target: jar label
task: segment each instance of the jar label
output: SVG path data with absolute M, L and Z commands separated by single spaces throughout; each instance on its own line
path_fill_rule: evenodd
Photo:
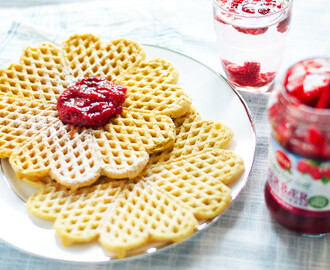
M 314 216 L 322 215 L 326 212 L 330 211 L 330 161 L 321 162 L 319 161 L 309 159 L 293 154 L 284 149 L 272 136 L 269 149 L 269 172 L 268 183 L 271 193 L 281 206 L 292 212 L 299 214 Z

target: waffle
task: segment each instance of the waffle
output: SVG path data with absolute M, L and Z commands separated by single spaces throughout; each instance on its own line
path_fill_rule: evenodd
M 68 72 L 65 66 L 65 61 L 62 56 L 59 48 L 49 43 L 44 43 L 36 48 L 27 47 L 24 49 L 19 63 L 10 65 L 7 69 L 0 69 L 0 93 L 7 95 L 11 95 L 18 98 L 32 99 L 39 100 L 46 103 L 55 103 L 61 92 L 69 85 L 65 74 Z
M 244 171 L 244 165 L 241 157 L 226 148 L 234 135 L 229 127 L 222 123 L 202 120 L 198 112 L 191 104 L 191 100 L 177 84 L 178 72 L 167 60 L 157 59 L 146 60 L 143 48 L 135 42 L 124 39 L 115 40 L 105 44 L 91 34 L 71 36 L 60 48 L 46 42 L 35 48 L 28 47 L 24 49 L 20 62 L 0 71 L 0 157 L 8 157 L 17 177 L 38 188 L 38 192 L 28 198 L 27 207 L 29 212 L 44 219 L 53 220 L 55 229 L 65 246 L 97 240 L 103 248 L 119 257 L 124 257 L 135 249 L 157 242 L 180 242 L 195 232 L 199 223 L 217 216 L 227 208 L 231 201 L 231 191 L 229 187 Z M 64 124 L 59 120 L 56 108 L 56 100 L 63 90 L 79 79 L 88 76 L 101 76 L 127 87 L 127 94 L 122 113 L 113 118 L 103 127 L 91 129 L 77 128 Z
M 81 189 L 77 191 L 68 190 L 56 184 L 46 185 L 30 198 L 27 204 L 30 212 L 40 217 L 55 220 L 54 227 L 66 246 L 75 242 L 88 242 L 97 238 L 105 249 L 116 254 L 121 257 L 131 250 L 153 240 L 172 241 L 181 241 L 195 231 L 199 221 L 212 218 L 219 214 L 227 208 L 231 200 L 231 190 L 220 181 L 229 177 L 238 177 L 242 172 L 242 163 L 232 164 L 238 157 L 228 150 L 220 150 L 192 155 L 183 160 L 169 163 L 164 162 L 150 168 L 147 174 L 127 183 L 123 181 L 104 180 L 99 183 Z
M 178 128 L 183 125 L 186 124 L 191 123 L 202 120 L 200 114 L 197 109 L 193 106 L 190 106 L 190 108 L 189 112 L 182 116 L 175 118 L 174 121 L 175 126 Z M 178 131 L 181 129 L 177 129 L 177 135 L 179 133 Z
M 190 110 L 191 101 L 181 88 L 175 85 L 179 72 L 167 61 L 159 59 L 145 60 L 145 53 L 138 43 L 125 39 L 118 39 L 105 44 L 97 37 L 90 34 L 72 36 L 59 48 L 50 43 L 44 43 L 36 48 L 29 47 L 25 48 L 18 64 L 13 64 L 6 69 L 0 69 L 0 113 L 2 117 L 0 124 L 0 157 L 9 157 L 10 162 L 18 178 L 36 183 L 46 177 L 51 177 L 66 187 L 75 189 L 92 184 L 102 175 L 118 179 L 136 177 L 147 164 L 150 154 L 161 151 L 174 145 L 175 127 L 170 117 L 180 117 Z M 127 86 L 127 96 L 123 113 L 110 121 L 107 126 L 94 130 L 75 129 L 59 121 L 56 106 L 57 99 L 64 89 L 85 76 L 101 76 Z
M 124 106 L 141 110 L 156 110 L 160 113 L 175 118 L 183 115 L 190 111 L 191 101 L 184 91 L 175 84 L 178 79 L 178 72 L 171 64 L 164 60 L 155 58 L 151 61 L 143 61 L 131 69 L 125 74 L 118 77 L 115 81 L 129 88 Z
M 100 242 L 105 249 L 110 252 L 115 252 L 119 258 L 124 257 L 127 251 L 152 241 L 163 241 L 180 242 L 185 238 L 189 236 L 196 230 L 198 223 L 190 211 L 168 194 L 164 193 L 153 187 L 151 187 L 142 181 L 135 183 L 129 183 L 122 192 L 115 202 L 112 204 L 101 223 L 100 230 Z
M 101 178 L 98 183 L 85 188 L 80 189 L 76 191 L 69 190 L 55 183 L 51 183 L 42 187 L 39 192 L 30 197 L 27 205 L 29 212 L 49 220 L 56 220 L 54 227 L 62 239 L 63 244 L 67 246 L 74 242 L 88 242 L 99 237 L 99 225 L 104 213 L 119 193 L 123 188 L 126 181 L 107 181 L 109 179 Z
M 69 79 L 93 76 L 102 76 L 111 81 L 113 81 L 119 76 L 140 62 L 145 59 L 145 53 L 142 47 L 137 43 L 131 40 L 121 39 L 114 40 L 104 45 L 99 38 L 91 34 L 79 35 L 77 34 L 72 36 L 62 44 L 61 50 L 63 54 L 68 70 Z
M 65 125 L 59 120 L 51 124 L 44 130 L 13 151 L 9 159 L 18 179 L 24 178 L 36 182 L 49 175 L 59 183 L 67 187 L 74 189 L 92 184 L 102 175 L 119 179 L 128 177 L 132 178 L 138 175 L 146 165 L 149 159 L 148 152 L 159 151 L 173 144 L 174 138 L 174 125 L 171 119 L 166 116 L 160 115 L 145 114 L 134 111 L 125 111 L 103 128 L 96 130 L 77 129 L 69 125 Z
M 193 113 L 175 120 L 176 128 L 176 135 L 174 147 L 157 154 L 153 154 L 150 159 L 150 164 L 154 164 L 165 161 L 170 161 L 181 157 L 185 157 L 190 154 L 210 150 L 215 147 L 220 149 L 225 148 L 228 146 L 233 136 L 233 132 L 226 124 L 218 122 L 201 120 L 197 121 L 201 118 L 194 111 Z
M 179 73 L 172 64 L 163 59 L 156 58 L 151 61 L 144 60 L 139 63 L 134 67 L 131 68 L 128 72 L 124 73 L 115 79 L 116 80 L 126 84 L 128 86 L 135 86 L 139 87 L 140 83 L 148 84 L 150 83 L 162 85 L 167 84 L 176 84 L 178 80 Z
M 40 217 L 55 220 L 54 226 L 64 245 L 68 245 L 77 242 L 88 242 L 97 238 L 103 248 L 110 252 L 116 253 L 117 257 L 122 257 L 134 249 L 155 241 L 165 241 L 174 242 L 181 241 L 195 231 L 199 223 L 217 216 L 227 208 L 231 201 L 231 189 L 225 184 L 230 184 L 241 175 L 244 170 L 243 160 L 236 154 L 229 150 L 222 149 L 222 145 L 227 145 L 230 139 L 226 138 L 227 142 L 223 144 L 213 144 L 214 137 L 210 136 L 204 137 L 205 133 L 212 134 L 206 127 L 200 129 L 198 137 L 204 138 L 203 147 L 198 147 L 188 153 L 185 148 L 192 148 L 189 143 L 181 145 L 179 139 L 174 145 L 173 151 L 182 146 L 182 156 L 171 156 L 171 152 L 166 153 L 167 159 L 153 163 L 149 163 L 144 171 L 133 180 L 125 181 L 116 181 L 107 179 L 76 191 L 68 190 L 56 184 L 47 184 L 29 199 L 27 204 L 30 212 Z M 196 126 L 207 126 L 208 121 L 201 122 L 194 111 L 193 115 L 187 115 L 185 120 L 181 119 L 182 125 L 177 127 L 178 137 L 184 140 L 184 134 L 191 138 Z M 111 191 L 112 195 L 105 201 L 103 194 Z M 191 128 L 184 129 L 185 124 Z M 221 139 L 220 135 L 214 140 Z M 120 190 L 116 189 L 120 186 Z
M 211 151 L 201 151 L 200 153 L 187 155 L 184 159 L 180 159 L 158 163 L 150 168 L 149 167 L 144 180 L 154 182 L 162 191 L 170 194 L 188 206 L 197 219 L 202 220 L 213 218 L 225 210 L 229 205 L 231 201 L 231 190 L 225 184 L 233 181 L 239 177 L 244 170 L 244 165 L 242 159 L 237 155 L 231 151 L 220 149 L 215 149 Z
M 0 95 L 0 158 L 7 157 L 11 155 L 15 147 L 20 146 L 46 126 L 56 120 L 56 116 L 57 114 L 54 109 L 54 105 L 50 104 L 43 104 L 37 101 L 31 100 L 29 101 Z

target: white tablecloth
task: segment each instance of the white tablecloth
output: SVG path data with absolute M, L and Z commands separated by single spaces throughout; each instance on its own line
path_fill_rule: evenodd
M 144 269 L 261 269 L 296 270 L 307 269 L 330 270 L 330 236 L 319 239 L 306 238 L 285 229 L 271 219 L 264 202 L 263 189 L 267 174 L 267 161 L 269 130 L 266 115 L 267 94 L 243 94 L 252 114 L 257 130 L 258 141 L 254 167 L 246 187 L 218 222 L 206 230 L 178 246 L 141 259 L 121 263 L 93 264 L 70 263 L 41 258 L 20 251 L 0 241 L 0 269 L 39 270 L 54 269 Z M 90 32 L 108 40 L 120 37 L 126 37 L 134 39 L 141 43 L 159 45 L 181 51 L 218 70 L 220 68 L 213 29 L 212 0 L 138 0 L 81 1 L 29 0 L 0 1 L 0 65 L 4 66 L 17 60 L 23 47 L 27 45 L 35 45 L 46 40 L 60 44 L 64 40 L 72 33 Z M 293 19 L 284 59 L 280 74 L 290 65 L 300 59 L 317 55 L 330 56 L 330 5 L 328 0 L 295 0 L 293 10 Z

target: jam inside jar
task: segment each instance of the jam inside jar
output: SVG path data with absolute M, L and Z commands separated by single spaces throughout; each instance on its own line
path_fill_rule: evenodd
M 272 128 L 269 150 L 269 173 L 264 192 L 266 204 L 273 218 L 284 227 L 302 234 L 312 236 L 321 236 L 330 232 L 330 59 L 324 58 L 316 58 L 301 61 L 289 68 L 282 85 L 278 91 L 274 92 L 269 101 L 268 117 Z

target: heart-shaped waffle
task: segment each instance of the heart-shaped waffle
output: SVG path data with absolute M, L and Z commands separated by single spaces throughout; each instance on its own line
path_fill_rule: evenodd
M 231 201 L 231 189 L 225 184 L 230 184 L 238 178 L 244 170 L 243 159 L 233 151 L 221 149 L 228 145 L 232 137 L 232 132 L 226 125 L 210 121 L 201 121 L 197 112 L 193 110 L 191 114 L 176 120 L 176 140 L 171 151 L 165 150 L 159 155 L 153 157 L 143 172 L 133 180 L 117 181 L 106 179 L 76 191 L 69 190 L 54 183 L 42 186 L 39 191 L 29 198 L 27 205 L 30 212 L 40 217 L 55 220 L 54 227 L 65 245 L 77 242 L 88 242 L 95 239 L 99 239 L 100 244 L 108 251 L 116 253 L 118 257 L 123 257 L 133 249 L 155 241 L 162 241 L 179 242 L 193 233 L 197 228 L 198 224 L 218 215 L 227 208 Z
M 226 148 L 230 142 L 233 136 L 233 132 L 231 130 L 226 124 L 218 122 L 201 120 L 199 121 L 198 115 L 194 114 L 190 114 L 183 120 L 184 118 L 175 119 L 176 129 L 176 138 L 174 147 L 166 150 L 160 153 L 153 154 L 150 159 L 150 164 L 154 164 L 165 161 L 170 161 L 181 157 L 185 157 L 190 154 L 200 152 L 204 149 L 212 149 L 213 147 L 222 148 Z
M 104 216 L 100 226 L 100 244 L 108 251 L 116 253 L 118 257 L 124 257 L 127 251 L 138 247 L 152 241 L 167 241 L 180 242 L 194 232 L 198 224 L 192 213 L 185 206 L 168 194 L 161 191 L 154 187 L 150 186 L 143 181 L 138 181 L 135 183 L 128 183 Z
M 178 72 L 169 62 L 160 59 L 146 60 L 144 51 L 138 43 L 124 39 L 114 40 L 104 45 L 99 38 L 89 34 L 72 36 L 59 47 L 46 42 L 35 48 L 29 47 L 25 48 L 18 64 L 13 64 L 6 69 L 0 69 L 0 113 L 2 117 L 0 124 L 0 157 L 10 157 L 10 162 L 19 178 L 37 182 L 49 176 L 68 188 L 75 189 L 92 184 L 102 175 L 114 178 L 134 178 L 141 172 L 149 160 L 149 154 L 161 151 L 172 146 L 174 142 L 175 127 L 170 117 L 178 117 L 188 113 L 191 103 L 189 98 L 176 84 Z M 110 121 L 106 126 L 96 129 L 78 129 L 64 124 L 59 120 L 57 110 L 55 105 L 59 96 L 69 85 L 86 76 L 101 76 L 127 87 L 127 94 L 123 112 Z

